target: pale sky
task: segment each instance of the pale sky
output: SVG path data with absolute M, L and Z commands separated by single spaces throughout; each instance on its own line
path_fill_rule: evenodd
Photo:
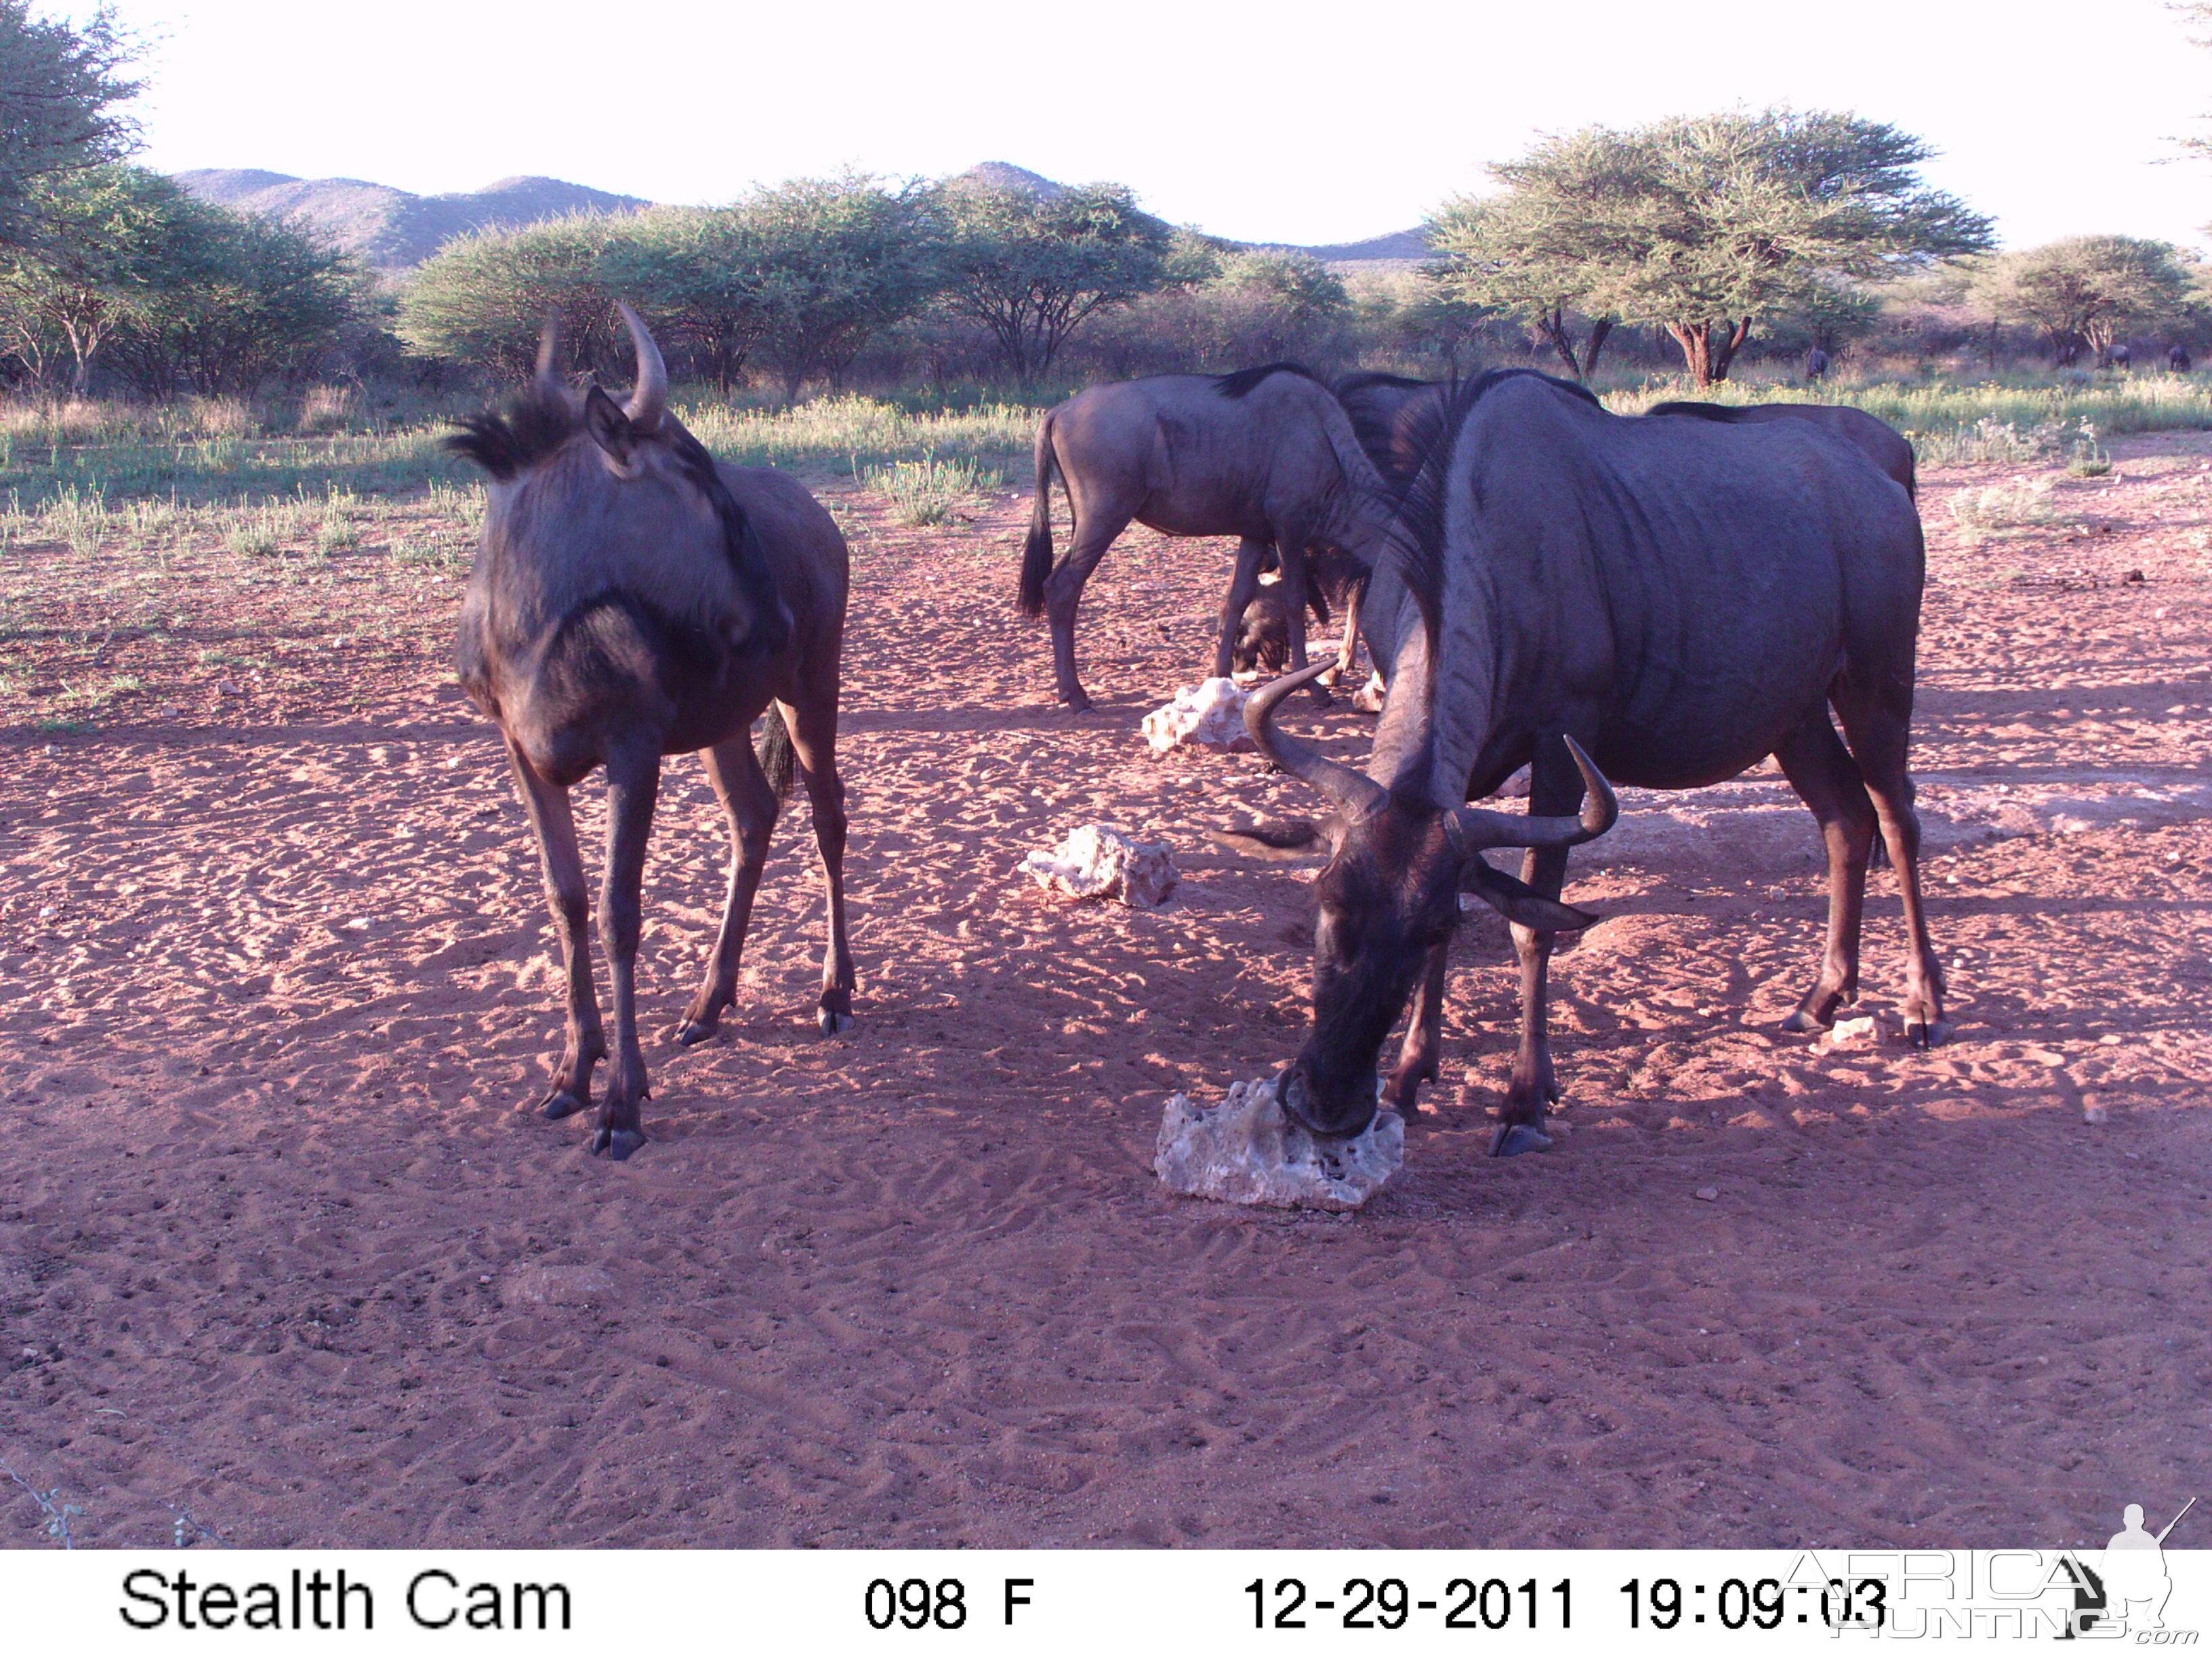
M 668 203 L 725 202 L 755 185 L 851 167 L 882 174 L 938 176 L 994 158 L 1067 182 L 1120 181 L 1159 216 L 1239 239 L 1312 244 L 1354 240 L 1411 226 L 1449 195 L 1486 188 L 1485 163 L 1518 156 L 1542 133 L 1766 104 L 1849 110 L 1922 137 L 1942 152 L 1925 176 L 1996 218 L 2003 241 L 2018 247 L 2075 233 L 2119 232 L 2203 246 L 2212 213 L 2212 163 L 2167 159 L 2212 108 L 2212 58 L 2160 0 L 2107 0 L 2050 9 L 1971 0 L 1588 0 L 1579 4 L 1229 5 L 1216 0 L 952 0 L 757 5 L 659 0 L 624 8 L 490 0 L 381 0 L 340 8 L 285 0 L 118 0 L 122 20 L 149 40 L 143 162 L 166 171 L 225 166 L 368 179 L 419 192 L 475 189 L 501 177 L 532 173 Z M 54 0 L 44 11 L 82 17 L 89 8 Z

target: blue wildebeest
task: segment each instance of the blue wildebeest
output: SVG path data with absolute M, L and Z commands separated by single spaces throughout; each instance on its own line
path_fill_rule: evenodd
M 1395 641 L 1387 702 L 1364 771 L 1328 760 L 1274 728 L 1274 708 L 1300 677 L 1279 681 L 1246 705 L 1251 733 L 1279 767 L 1322 789 L 1338 809 L 1325 823 L 1256 827 L 1231 839 L 1278 855 L 1320 851 L 1311 1036 L 1280 1080 L 1285 1109 L 1316 1133 L 1354 1134 L 1372 1119 L 1378 1048 L 1418 984 L 1418 1002 L 1383 1098 L 1407 1112 L 1436 1074 L 1447 949 L 1462 887 L 1473 887 L 1510 917 L 1522 972 L 1522 1036 L 1492 1151 L 1504 1156 L 1544 1145 L 1544 1112 L 1559 1094 L 1546 1027 L 1547 973 L 1553 933 L 1590 921 L 1559 903 L 1570 846 L 1604 829 L 1613 809 L 1595 778 L 1671 790 L 1719 782 L 1771 753 L 1820 823 L 1829 866 L 1829 927 L 1820 970 L 1786 1028 L 1820 1030 L 1855 995 L 1865 872 L 1877 823 L 1898 872 L 1910 937 L 1905 1016 L 1914 1042 L 1940 1041 L 1942 982 L 1917 887 L 1918 829 L 1905 763 L 1923 568 L 1920 523 L 1905 493 L 1856 449 L 1807 421 L 1729 423 L 1615 417 L 1581 388 L 1527 371 L 1498 371 L 1461 386 L 1439 409 L 1369 594 L 1370 633 Z M 1473 856 L 1493 831 L 1463 833 L 1464 814 L 1522 763 L 1533 764 L 1522 880 L 1510 885 Z
M 1728 405 L 1677 400 L 1654 404 L 1644 412 L 1649 416 L 1680 416 L 1723 423 L 1755 423 L 1780 420 L 1802 420 L 1820 426 L 1860 449 L 1879 468 L 1917 499 L 1916 456 L 1909 439 L 1879 418 L 1855 407 L 1793 403 L 1743 405 Z
M 1806 378 L 1811 381 L 1819 381 L 1826 376 L 1831 366 L 1830 354 L 1815 345 L 1808 351 L 1805 367 Z
M 1018 603 L 1024 614 L 1049 617 L 1057 697 L 1079 712 L 1091 707 L 1075 669 L 1074 623 L 1082 592 L 1094 568 L 1132 520 L 1170 536 L 1238 536 L 1241 549 L 1220 619 L 1214 675 L 1231 673 L 1234 643 L 1270 545 L 1279 559 L 1291 662 L 1304 665 L 1309 547 L 1328 544 L 1370 566 L 1385 521 L 1375 513 L 1371 471 L 1341 408 L 1322 384 L 1294 365 L 1273 364 L 1223 376 L 1166 375 L 1090 388 L 1046 413 L 1036 444 L 1036 497 L 1021 568 Z M 1056 474 L 1068 494 L 1073 523 L 1068 548 L 1054 562 L 1049 489 Z
M 2190 353 L 2179 343 L 2169 347 L 2167 360 L 2169 370 L 2175 373 L 2189 373 L 2192 366 Z
M 490 475 L 481 543 L 462 611 L 456 655 L 462 686 L 499 728 L 541 851 L 547 896 L 567 966 L 565 1049 L 540 1109 L 557 1119 L 588 1107 L 594 1067 L 608 1054 L 588 957 L 588 899 L 568 791 L 597 766 L 607 771 L 611 826 L 598 926 L 613 987 L 617 1040 L 592 1150 L 625 1158 L 644 1141 L 639 1106 L 649 1091 L 634 1006 L 641 877 L 663 756 L 703 748 L 708 772 L 727 812 L 734 849 L 725 914 L 704 981 L 676 1036 L 685 1044 L 705 1039 L 732 1000 L 748 921 L 780 800 L 795 769 L 807 792 L 828 893 L 828 933 L 817 1020 L 825 1036 L 850 1025 L 854 969 L 846 936 L 842 868 L 847 821 L 835 752 L 848 552 L 834 520 L 805 489 L 776 471 L 720 465 L 667 410 L 664 361 L 643 324 L 623 306 L 639 362 L 636 389 L 623 406 L 596 386 L 580 397 L 554 380 L 555 327 L 549 323 L 534 382 L 506 411 L 474 416 L 447 444 Z M 757 757 L 747 734 L 763 711 L 769 720 Z

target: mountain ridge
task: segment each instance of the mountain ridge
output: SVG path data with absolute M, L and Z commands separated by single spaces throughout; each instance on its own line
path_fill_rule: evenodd
M 264 169 L 208 167 L 172 175 L 191 194 L 222 205 L 311 225 L 373 270 L 396 275 L 422 264 L 454 237 L 482 231 L 512 230 L 579 212 L 633 212 L 654 205 L 650 201 L 542 176 L 521 175 L 495 181 L 477 191 L 420 195 L 365 179 L 339 177 L 309 179 Z M 1427 257 L 1420 231 L 1415 228 L 1351 242 L 1313 246 L 1219 239 L 1235 247 L 1304 253 L 1333 264 L 1404 264 Z M 1019 189 L 1051 200 L 1069 187 L 1016 164 L 994 160 L 980 162 L 945 181 L 990 189 Z

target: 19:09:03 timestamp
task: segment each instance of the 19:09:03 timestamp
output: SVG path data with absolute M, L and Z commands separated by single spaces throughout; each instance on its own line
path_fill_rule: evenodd
M 1628 1601 L 1629 1627 L 1670 1630 L 1687 1621 L 1695 1626 L 1715 1623 L 1729 1631 L 1750 1627 L 1772 1631 L 1786 1622 L 1807 1626 L 1814 1620 L 1814 1597 L 1820 1622 L 1826 1626 L 1881 1626 L 1885 1621 L 1887 1586 L 1881 1579 L 1863 1579 L 1853 1586 L 1834 1578 L 1823 1584 L 1785 1583 L 1771 1578 L 1750 1582 L 1732 1578 L 1719 1582 L 1709 1601 L 1705 1583 L 1692 1584 L 1686 1592 L 1676 1578 L 1660 1578 L 1648 1581 L 1632 1579 L 1619 1588 Z

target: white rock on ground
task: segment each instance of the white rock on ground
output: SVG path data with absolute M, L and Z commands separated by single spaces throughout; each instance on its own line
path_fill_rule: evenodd
M 1870 1047 L 1902 1042 L 1904 1034 L 1903 1023 L 1895 1016 L 1884 1011 L 1868 1015 L 1836 1020 L 1827 1038 L 1832 1046 Z
M 1130 908 L 1152 908 L 1164 902 L 1175 890 L 1180 878 L 1170 848 L 1163 843 L 1139 843 L 1124 832 L 1096 823 L 1073 830 L 1054 853 L 1030 853 L 1018 868 L 1048 890 L 1055 890 L 1079 898 L 1114 897 Z
M 1243 721 L 1247 693 L 1229 678 L 1209 678 L 1197 686 L 1180 690 L 1173 701 L 1146 716 L 1140 727 L 1153 752 L 1164 754 L 1178 746 L 1207 747 L 1230 752 L 1249 752 L 1255 748 Z
M 1404 1121 L 1394 1110 L 1380 1110 L 1365 1132 L 1347 1140 L 1321 1141 L 1285 1117 L 1278 1101 L 1273 1079 L 1233 1084 L 1222 1104 L 1208 1111 L 1178 1092 L 1167 1103 L 1156 1145 L 1155 1173 L 1175 1193 L 1245 1205 L 1349 1211 L 1361 1206 L 1402 1165 Z

